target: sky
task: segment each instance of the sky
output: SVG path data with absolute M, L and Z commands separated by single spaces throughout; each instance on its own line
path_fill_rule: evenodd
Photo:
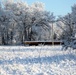
M 22 0 L 28 3 L 29 4 L 31 4 L 38 1 L 39 2 L 41 2 L 45 4 L 45 9 L 48 11 L 53 12 L 55 16 L 61 15 L 62 16 L 66 15 L 66 14 L 71 12 L 71 8 L 76 2 L 76 0 Z
M 55 16 L 59 16 L 59 15 L 63 16 L 67 14 L 67 13 L 71 13 L 71 8 L 75 3 L 76 5 L 76 0 L 21 0 L 28 3 L 29 5 L 35 2 L 41 2 L 45 4 L 45 10 L 49 11 L 54 13 Z M 0 0 L 0 1 L 1 1 L 2 0 Z M 4 1 L 5 1 L 6 0 L 4 0 Z

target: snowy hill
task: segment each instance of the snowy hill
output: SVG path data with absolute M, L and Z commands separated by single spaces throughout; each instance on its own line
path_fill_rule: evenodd
M 30 46 L 26 47 L 22 46 L 0 46 L 0 75 L 76 75 L 76 50 L 71 50 L 71 49 L 64 51 L 61 50 L 62 47 L 60 46 Z

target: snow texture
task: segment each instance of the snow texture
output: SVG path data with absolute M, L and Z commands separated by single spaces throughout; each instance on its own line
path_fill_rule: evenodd
M 60 46 L 30 46 L 26 47 L 22 46 L 0 46 L 0 75 L 76 75 L 76 50 L 73 50 L 69 49 L 65 51 L 60 49 L 62 49 L 62 47 Z

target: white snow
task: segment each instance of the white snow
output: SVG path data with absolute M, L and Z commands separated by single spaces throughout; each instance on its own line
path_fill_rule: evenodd
M 76 75 L 76 50 L 74 50 L 70 49 L 65 51 L 60 49 L 63 47 L 61 46 L 26 46 L 28 47 L 22 46 L 0 46 L 0 75 Z

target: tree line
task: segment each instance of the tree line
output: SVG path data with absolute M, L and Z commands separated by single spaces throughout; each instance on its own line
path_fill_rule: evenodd
M 44 5 L 44 4 L 40 2 L 36 2 L 30 5 L 27 4 L 27 3 L 19 1 L 16 2 L 12 0 L 13 1 L 7 0 L 3 2 L 3 3 L 4 4 L 0 3 L 0 44 L 3 45 L 19 45 L 23 44 L 24 41 L 51 41 L 52 39 L 52 38 L 56 40 L 61 40 L 66 39 L 72 36 L 75 37 L 75 31 L 73 30 L 76 24 L 76 18 L 75 14 L 76 16 L 75 9 L 76 11 L 76 6 L 75 4 L 72 8 L 72 12 L 71 13 L 64 16 L 65 17 L 59 16 L 58 20 L 57 18 L 56 20 L 55 17 L 52 12 L 51 14 L 50 12 L 45 10 Z M 53 28 L 54 29 L 52 33 L 52 26 L 52 25 L 56 27 Z M 58 31 L 59 29 L 59 33 Z M 67 36 L 69 37 L 66 37 Z

